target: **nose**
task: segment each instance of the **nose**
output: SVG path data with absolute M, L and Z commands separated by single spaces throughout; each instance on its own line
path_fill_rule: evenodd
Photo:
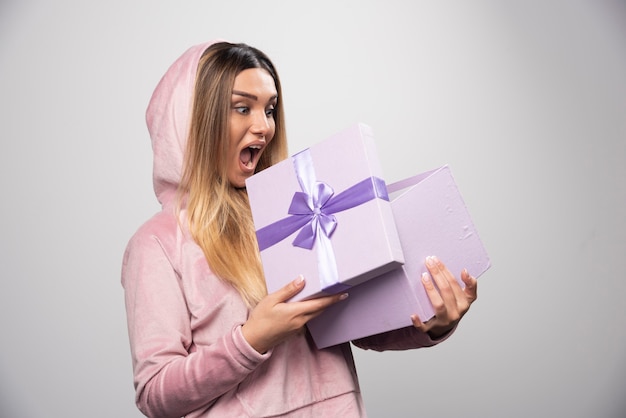
M 265 112 L 258 112 L 255 117 L 251 126 L 251 132 L 255 134 L 263 137 L 267 136 L 271 128 L 270 122 Z

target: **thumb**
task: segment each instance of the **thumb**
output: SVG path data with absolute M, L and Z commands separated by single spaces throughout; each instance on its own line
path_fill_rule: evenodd
M 274 297 L 277 299 L 277 303 L 284 302 L 291 298 L 297 294 L 303 289 L 305 285 L 305 278 L 301 275 L 294 280 L 284 286 L 273 293 Z

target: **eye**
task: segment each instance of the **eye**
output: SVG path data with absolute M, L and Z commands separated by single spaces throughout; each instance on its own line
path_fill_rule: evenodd
M 272 107 L 267 109 L 266 110 L 265 112 L 267 117 L 274 117 L 275 115 L 275 109 L 276 108 Z
M 237 112 L 243 115 L 245 115 L 249 114 L 250 111 L 249 107 L 245 106 L 235 106 L 234 109 Z

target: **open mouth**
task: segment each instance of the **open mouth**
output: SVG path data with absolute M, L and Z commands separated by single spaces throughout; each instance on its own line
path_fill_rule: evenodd
M 261 145 L 252 145 L 241 150 L 240 157 L 240 161 L 243 166 L 249 170 L 253 170 L 255 167 L 259 157 L 261 149 Z

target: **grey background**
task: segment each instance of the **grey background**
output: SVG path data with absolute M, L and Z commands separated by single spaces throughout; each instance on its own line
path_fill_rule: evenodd
M 624 1 L 314 1 L 162 2 L 3 0 L 0 4 L 0 192 L 2 196 L 0 231 L 2 278 L 0 286 L 0 416 L 5 417 L 140 417 L 133 403 L 132 376 L 119 271 L 126 240 L 158 207 L 151 188 L 151 151 L 143 116 L 150 94 L 164 71 L 188 46 L 217 37 L 250 43 L 269 53 L 277 65 L 283 81 L 291 148 L 293 153 L 359 120 L 373 127 L 387 180 L 392 181 L 449 163 L 494 265 L 480 280 L 479 298 L 452 339 L 435 348 L 397 353 L 354 352 L 370 417 L 626 417 L 626 278 L 626 168 L 626 9 Z

